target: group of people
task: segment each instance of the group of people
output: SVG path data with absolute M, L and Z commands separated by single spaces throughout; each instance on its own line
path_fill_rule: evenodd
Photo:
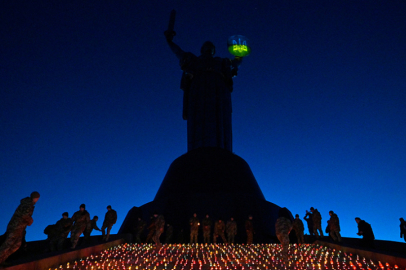
M 56 224 L 50 225 L 45 228 L 44 233 L 48 235 L 49 247 L 51 251 L 62 250 L 65 242 L 70 232 L 71 236 L 70 239 L 71 245 L 71 249 L 75 249 L 81 235 L 84 234 L 84 243 L 88 243 L 93 230 L 102 231 L 103 241 L 108 241 L 111 229 L 117 220 L 117 215 L 116 211 L 112 209 L 111 205 L 107 205 L 107 209 L 101 230 L 97 225 L 98 216 L 94 216 L 91 220 L 90 215 L 86 208 L 85 204 L 81 204 L 78 211 L 76 211 L 70 219 L 68 212 L 64 212 L 61 219 L 56 222 Z
M 78 211 L 69 218 L 68 212 L 64 212 L 61 219 L 54 224 L 47 227 L 44 232 L 47 234 L 51 251 L 63 249 L 64 243 L 70 233 L 71 250 L 75 248 L 81 235 L 84 234 L 84 242 L 88 242 L 92 230 L 102 231 L 103 240 L 108 241 L 112 226 L 117 222 L 117 213 L 108 205 L 101 230 L 97 225 L 98 217 L 96 216 L 91 220 L 85 204 L 81 204 Z M 36 204 L 40 197 L 39 193 L 34 190 L 29 197 L 23 198 L 8 224 L 3 243 L 0 246 L 0 264 L 4 262 L 9 256 L 19 249 L 24 239 L 26 227 L 33 223 L 32 215 Z M 275 226 L 276 235 L 282 246 L 282 255 L 287 260 L 290 231 L 294 230 L 298 243 L 304 243 L 304 225 L 297 213 L 292 221 L 290 212 L 285 208 L 281 208 Z M 215 244 L 220 236 L 224 243 L 234 243 L 237 232 L 237 224 L 233 217 L 225 223 L 222 219 L 218 219 L 214 222 L 212 238 Z M 198 243 L 199 227 L 202 227 L 204 243 L 209 243 L 213 224 L 208 214 L 203 218 L 201 224 L 195 212 L 189 220 L 190 230 L 190 243 Z M 153 241 L 157 246 L 161 246 L 160 237 L 165 227 L 165 220 L 163 216 L 155 212 L 148 227 L 148 233 L 145 243 Z M 307 223 L 310 235 L 318 238 L 324 236 L 321 223 L 322 218 L 320 212 L 312 206 L 303 218 Z M 371 225 L 357 216 L 355 220 L 358 225 L 358 235 L 362 236 L 362 244 L 367 247 L 374 247 L 374 235 Z M 329 211 L 330 217 L 326 231 L 334 241 L 341 242 L 339 217 L 333 211 Z M 247 240 L 247 244 L 252 244 L 254 233 L 253 218 L 250 214 L 245 223 L 245 228 Z M 147 226 L 146 222 L 139 217 L 135 229 L 135 241 L 141 244 L 141 236 Z M 400 237 L 406 239 L 406 221 L 400 217 Z M 173 228 L 170 224 L 166 224 L 166 243 L 170 243 L 173 232 Z
M 202 230 L 204 243 L 211 243 L 211 236 L 213 243 L 217 243 L 219 236 L 223 243 L 234 243 L 237 232 L 237 223 L 232 216 L 226 223 L 220 218 L 215 220 L 214 224 L 208 213 L 200 222 L 195 212 L 189 220 L 190 230 L 190 243 L 198 243 L 199 229 L 201 226 Z M 141 237 L 147 227 L 148 233 L 145 242 L 148 243 L 152 240 L 156 244 L 160 245 L 160 237 L 164 230 L 165 226 L 165 220 L 163 216 L 155 212 L 148 226 L 144 220 L 139 217 L 136 225 L 134 229 L 135 240 L 138 244 L 142 242 Z M 247 244 L 252 244 L 254 232 L 253 219 L 251 214 L 245 222 L 245 228 L 247 236 Z M 173 229 L 172 225 L 168 224 L 166 226 L 166 232 L 165 243 L 170 243 L 173 235 Z M 182 229 L 180 233 L 184 233 Z M 213 234 L 211 233 L 213 228 Z
M 82 233 L 84 234 L 85 242 L 87 242 L 93 229 L 102 231 L 103 239 L 105 241 L 109 240 L 110 230 L 117 220 L 117 215 L 116 211 L 112 209 L 110 205 L 107 208 L 107 212 L 101 229 L 98 228 L 96 223 L 99 217 L 95 216 L 91 221 L 89 213 L 86 210 L 85 204 L 81 204 L 78 211 L 73 214 L 70 219 L 68 212 L 64 212 L 61 219 L 54 224 L 46 227 L 44 231 L 48 236 L 49 243 L 51 251 L 63 249 L 65 241 L 70 233 L 71 235 L 71 249 L 75 248 Z M 6 233 L 2 237 L 4 239 L 0 246 L 0 264 L 4 263 L 6 259 L 20 248 L 25 239 L 26 226 L 30 226 L 33 222 L 32 216 L 34 211 L 35 205 L 41 196 L 37 191 L 33 191 L 29 197 L 23 198 L 14 213 L 7 227 Z M 104 232 L 107 228 L 107 233 Z
M 291 220 L 290 212 L 285 208 L 281 208 L 275 225 L 275 229 L 278 240 L 282 243 L 282 255 L 285 261 L 288 259 L 288 248 L 290 241 L 289 235 L 293 229 L 299 244 L 304 244 L 304 226 L 298 214 L 295 215 L 295 219 Z M 311 206 L 310 211 L 306 210 L 306 214 L 303 219 L 307 222 L 309 232 L 312 237 L 314 235 L 317 239 L 324 236 L 321 223 L 322 218 L 320 212 Z M 358 217 L 354 218 L 358 226 L 358 235 L 363 237 L 361 243 L 364 247 L 374 247 L 374 236 L 371 225 Z M 336 213 L 329 211 L 330 218 L 327 222 L 326 232 L 334 241 L 341 242 L 340 227 L 339 219 Z M 401 237 L 404 236 L 406 242 L 406 223 L 401 217 Z

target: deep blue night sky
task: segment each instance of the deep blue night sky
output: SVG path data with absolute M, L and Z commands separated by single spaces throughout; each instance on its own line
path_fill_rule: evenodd
M 227 37 L 237 34 L 248 36 L 252 49 L 251 55 L 245 58 L 234 81 L 233 104 L 233 151 L 248 162 L 267 200 L 303 216 L 312 205 L 322 213 L 324 228 L 327 223 L 329 210 L 333 210 L 339 215 L 343 237 L 356 237 L 357 227 L 354 219 L 357 215 L 371 224 L 377 239 L 399 241 L 399 217 L 406 218 L 405 201 L 406 155 L 406 2 L 402 0 L 383 1 L 256 1 L 169 1 L 144 0 L 140 1 L 0 1 L 0 203 L 1 207 L 0 234 L 4 232 L 9 221 L 20 200 L 36 190 L 42 194 L 36 206 L 33 225 L 27 228 L 27 240 L 45 239 L 44 228 L 56 222 L 66 210 L 71 216 L 84 202 L 91 216 L 98 215 L 100 227 L 108 204 L 118 211 L 118 221 L 111 231 L 117 232 L 126 214 L 131 208 L 152 201 L 171 162 L 186 151 L 186 122 L 182 120 L 182 92 L 179 88 L 181 72 L 177 59 L 170 51 L 163 36 L 172 8 L 177 10 L 175 42 L 185 50 L 198 54 L 203 41 L 210 40 L 217 46 L 217 56 L 231 57 L 226 48 Z

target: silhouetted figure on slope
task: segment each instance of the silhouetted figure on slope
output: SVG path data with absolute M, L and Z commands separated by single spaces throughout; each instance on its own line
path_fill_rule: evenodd
M 111 208 L 111 204 L 107 206 L 107 211 L 105 215 L 105 220 L 104 218 L 103 224 L 101 229 L 103 238 L 104 241 L 108 241 L 110 234 L 111 229 L 114 224 L 116 223 L 117 219 L 117 212 Z M 107 229 L 107 233 L 105 233 L 105 229 Z
M 337 215 L 333 211 L 329 211 L 330 219 L 328 223 L 329 225 L 329 234 L 334 241 L 342 242 L 341 241 L 340 228 L 339 219 Z
M 296 214 L 292 225 L 294 230 L 299 244 L 303 244 L 304 242 L 304 225 L 300 218 L 298 214 Z
M 75 249 L 76 246 L 79 240 L 80 236 L 85 230 L 87 226 L 87 225 L 90 221 L 90 215 L 85 209 L 85 204 L 81 204 L 80 206 L 80 210 L 74 213 L 72 217 L 72 221 L 73 223 L 71 233 L 71 249 Z
M 401 223 L 400 224 L 400 238 L 404 238 L 405 242 L 406 242 L 406 221 L 402 218 L 399 219 Z
M 5 235 L 5 240 L 0 247 L 0 264 L 4 262 L 8 257 L 19 249 L 22 243 L 23 239 L 25 235 L 25 230 L 27 226 L 31 226 L 33 222 L 32 214 L 34 210 L 34 206 L 39 199 L 40 195 L 37 191 L 33 191 L 30 196 L 25 198 L 20 201 L 20 204 L 15 211 L 10 221 L 9 221 Z
M 91 220 L 89 222 L 84 232 L 84 243 L 88 244 L 89 242 L 90 244 L 90 236 L 93 230 L 102 231 L 97 225 L 98 217 L 99 216 L 93 216 L 95 217 Z
M 321 226 L 321 222 L 322 218 L 320 212 L 312 207 L 311 206 L 310 210 L 312 214 L 313 231 L 316 236 L 316 237 L 318 240 L 319 236 L 323 237 L 324 236 L 323 231 Z
M 371 225 L 358 217 L 356 217 L 355 220 L 357 222 L 358 226 L 358 231 L 357 235 L 361 236 L 363 237 L 361 243 L 361 245 L 365 247 L 374 248 L 374 239 L 375 239 L 373 231 Z
M 312 213 L 306 210 L 306 216 L 305 214 L 304 219 L 307 223 L 307 225 L 309 232 L 310 236 L 313 236 L 314 235 L 313 222 L 312 217 Z

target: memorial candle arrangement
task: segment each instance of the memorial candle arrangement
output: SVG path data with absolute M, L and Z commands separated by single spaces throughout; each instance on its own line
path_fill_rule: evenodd
M 268 269 L 291 269 L 298 270 L 303 269 L 310 270 L 331 269 L 354 270 L 383 270 L 398 269 L 398 266 L 382 262 L 376 262 L 351 254 L 346 253 L 323 246 L 310 244 L 298 245 L 294 244 L 289 246 L 289 262 L 285 264 L 282 258 L 280 244 L 235 245 L 213 244 L 166 244 L 157 250 L 153 244 L 123 244 L 109 249 L 97 254 L 75 261 L 64 264 L 56 268 L 50 268 L 49 270 L 81 269 L 138 270 L 147 269 L 156 270 L 160 269 L 195 270 L 228 270 L 237 269 L 241 270 Z

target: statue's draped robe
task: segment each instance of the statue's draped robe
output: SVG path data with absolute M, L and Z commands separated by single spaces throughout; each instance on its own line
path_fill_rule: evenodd
M 230 59 L 226 58 L 214 57 L 210 55 L 202 55 L 197 57 L 191 53 L 184 53 L 180 60 L 181 67 L 184 72 L 182 78 L 181 87 L 184 91 L 183 117 L 187 122 L 188 151 L 201 147 L 219 147 L 227 150 L 232 151 L 232 139 L 231 116 L 232 111 L 231 100 L 232 84 L 233 84 L 231 72 L 233 68 L 237 68 Z

